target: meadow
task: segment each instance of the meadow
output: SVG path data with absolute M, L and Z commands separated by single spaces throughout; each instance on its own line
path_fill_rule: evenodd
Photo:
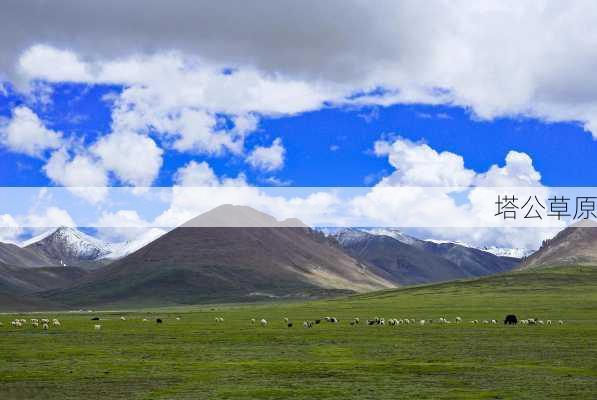
M 219 305 L 203 305 L 179 307 L 110 311 L 19 314 L 0 314 L 0 399 L 284 399 L 395 399 L 399 398 L 468 399 L 595 399 L 597 395 L 597 267 L 562 267 L 502 275 L 474 280 L 437 284 L 317 301 Z M 368 326 L 364 320 L 376 317 L 432 319 L 462 317 L 463 323 L 387 326 Z M 44 318 L 60 318 L 61 326 L 43 330 L 31 327 L 13 328 L 9 322 L 15 318 Z M 504 326 L 501 320 L 511 312 L 522 318 L 537 318 L 555 321 L 552 326 Z M 302 322 L 325 316 L 338 317 L 339 324 L 323 322 L 310 329 L 302 327 Z M 499 324 L 471 324 L 473 319 L 497 319 Z M 266 327 L 250 323 L 251 318 L 269 320 Z M 349 320 L 360 317 L 361 324 L 350 326 Z M 293 322 L 293 328 L 286 327 L 285 316 Z M 216 324 L 215 317 L 224 317 L 224 322 Z M 101 324 L 101 331 L 94 330 L 94 324 Z M 162 318 L 163 324 L 156 324 L 155 318 Z M 95 316 L 102 318 L 99 322 L 90 320 Z

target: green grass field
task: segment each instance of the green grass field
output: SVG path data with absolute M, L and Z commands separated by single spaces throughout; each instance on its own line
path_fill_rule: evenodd
M 478 280 L 417 287 L 322 301 L 249 305 L 208 306 L 83 314 L 71 313 L 0 315 L 4 326 L 0 328 L 0 399 L 69 399 L 73 398 L 102 399 L 332 399 L 462 398 L 471 399 L 597 399 L 597 268 L 576 267 L 541 270 L 486 278 Z M 463 317 L 462 324 L 402 325 L 398 327 L 349 325 L 348 320 L 357 316 L 363 321 L 372 317 L 430 319 Z M 9 323 L 14 317 L 39 318 L 60 318 L 63 326 L 45 331 L 30 327 L 12 328 Z M 500 322 L 507 313 L 515 313 L 519 318 L 564 319 L 564 326 L 505 326 Z M 340 324 L 323 323 L 311 329 L 302 328 L 302 321 L 328 315 L 339 317 Z M 499 325 L 470 324 L 471 319 L 499 319 Z M 250 318 L 266 318 L 270 324 L 264 328 L 250 323 Z M 101 331 L 94 331 L 94 314 L 103 318 Z M 295 326 L 287 329 L 283 317 L 290 317 Z M 215 316 L 224 316 L 224 323 L 214 323 Z M 154 322 L 156 316 L 165 319 L 161 326 Z

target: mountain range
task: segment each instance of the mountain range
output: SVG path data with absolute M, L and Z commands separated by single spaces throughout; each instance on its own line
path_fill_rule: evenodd
M 498 250 L 478 249 L 461 243 L 421 240 L 394 229 L 312 229 L 295 219 L 279 220 L 248 207 L 224 205 L 205 213 L 166 233 L 160 230 L 150 230 L 133 241 L 115 244 L 106 242 L 72 228 L 57 228 L 24 242 L 21 246 L 0 243 L 0 305 L 17 307 L 103 307 L 134 304 L 150 306 L 212 302 L 251 301 L 275 298 L 307 298 L 377 290 L 406 285 L 419 284 L 490 275 L 516 269 L 532 268 L 547 265 L 576 263 L 597 264 L 597 228 L 567 228 L 553 239 L 545 242 L 538 252 L 522 259 L 498 255 Z
M 349 254 L 358 259 L 380 268 L 392 277 L 395 282 L 402 285 L 418 284 L 490 275 L 513 269 L 519 262 L 518 258 L 496 256 L 492 253 L 450 242 L 439 243 L 421 240 L 404 234 L 396 230 L 373 230 L 343 229 L 332 235 Z

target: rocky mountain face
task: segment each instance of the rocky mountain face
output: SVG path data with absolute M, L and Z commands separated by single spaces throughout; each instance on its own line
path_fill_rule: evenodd
M 539 250 L 524 259 L 520 266 L 521 269 L 536 268 L 565 265 L 597 265 L 597 227 L 593 226 L 582 226 L 579 225 L 566 228 L 558 233 L 554 238 L 545 241 Z

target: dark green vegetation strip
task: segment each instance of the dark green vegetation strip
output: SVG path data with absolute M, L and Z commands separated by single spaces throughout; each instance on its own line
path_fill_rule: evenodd
M 471 399 L 594 399 L 597 390 L 597 268 L 577 267 L 540 270 L 493 277 L 473 281 L 450 283 L 305 303 L 191 307 L 91 314 L 0 315 L 0 399 L 100 399 L 315 399 L 394 399 L 398 398 Z M 350 326 L 347 321 L 356 316 L 365 319 L 375 317 L 429 319 L 463 317 L 464 323 L 399 326 Z M 501 319 L 511 311 L 521 318 L 564 319 L 565 325 L 537 326 L 472 325 L 470 319 Z M 60 318 L 63 326 L 43 331 L 29 326 L 18 329 L 9 326 L 13 317 L 40 318 Z M 339 317 L 340 324 L 323 323 L 311 329 L 302 328 L 302 321 L 327 315 Z M 250 324 L 250 318 L 265 318 L 270 322 L 266 328 Z M 295 325 L 287 329 L 283 317 L 289 317 Z M 89 319 L 97 314 L 104 320 L 97 322 Z M 157 316 L 165 321 L 160 326 L 154 322 Z M 224 323 L 214 322 L 216 316 L 224 317 Z M 103 325 L 100 331 L 93 330 L 96 323 Z

